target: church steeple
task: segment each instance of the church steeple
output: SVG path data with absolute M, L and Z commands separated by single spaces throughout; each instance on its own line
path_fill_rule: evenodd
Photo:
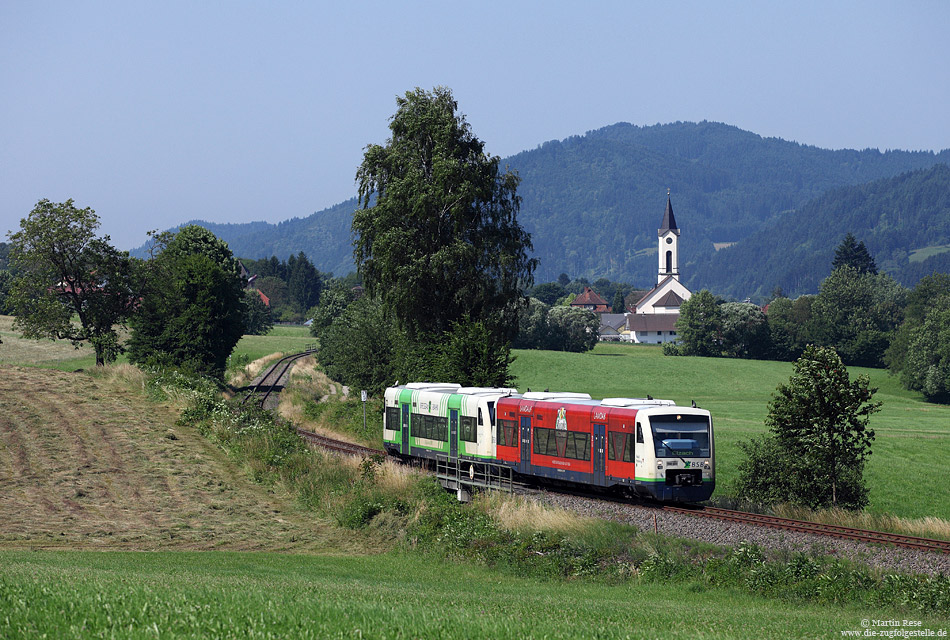
M 678 281 L 679 277 L 678 266 L 678 240 L 680 231 L 675 220 L 670 197 L 670 192 L 668 189 L 668 199 L 661 226 L 658 230 L 658 284 L 668 277 L 672 277 Z
M 671 203 L 669 189 L 668 191 L 668 200 L 661 227 L 658 231 L 662 232 L 668 230 L 678 230 L 675 219 Z

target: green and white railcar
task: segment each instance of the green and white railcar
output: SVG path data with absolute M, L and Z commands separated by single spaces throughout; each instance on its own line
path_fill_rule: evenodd
M 384 446 L 389 453 L 409 457 L 433 458 L 444 456 L 450 459 L 491 459 L 495 457 L 495 405 L 498 399 L 516 393 L 515 389 L 505 388 L 461 387 L 457 384 L 437 383 L 412 383 L 406 385 L 387 388 L 385 393 Z

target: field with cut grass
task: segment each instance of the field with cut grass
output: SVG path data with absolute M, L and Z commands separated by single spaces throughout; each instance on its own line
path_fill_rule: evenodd
M 448 563 L 424 556 L 395 554 L 351 558 L 239 553 L 48 553 L 0 552 L 0 636 L 5 638 L 78 637 L 431 638 L 749 638 L 778 630 L 783 638 L 840 637 L 843 630 L 861 630 L 861 620 L 885 613 L 837 606 L 833 616 L 826 607 L 778 602 L 728 590 L 708 589 L 703 583 L 670 585 L 635 582 L 620 586 L 583 582 L 544 581 L 516 578 L 480 567 Z M 922 627 L 936 631 L 947 626 L 931 616 L 911 615 Z
M 655 396 L 688 405 L 692 399 L 712 412 L 716 431 L 717 453 L 717 493 L 728 495 L 740 454 L 735 442 L 766 432 L 764 424 L 768 403 L 778 384 L 787 382 L 792 370 L 791 363 L 729 359 L 664 356 L 659 347 L 600 343 L 592 352 L 581 354 L 545 351 L 518 350 L 512 368 L 518 389 L 588 391 L 594 398 Z M 885 369 L 849 368 L 852 377 L 862 373 L 869 375 L 873 386 L 879 389 L 874 399 L 883 401 L 882 410 L 871 418 L 871 426 L 877 434 L 867 468 L 872 513 L 890 513 L 907 518 L 940 517 L 946 519 L 950 513 L 950 484 L 940 480 L 950 465 L 950 406 L 925 403 L 919 394 L 905 390 Z
M 36 368 L 0 367 L 0 548 L 81 548 L 104 549 L 359 550 L 355 543 L 296 506 L 292 496 L 253 483 L 246 473 L 193 428 L 176 425 L 178 406 L 146 399 L 142 373 L 125 365 L 75 374 Z

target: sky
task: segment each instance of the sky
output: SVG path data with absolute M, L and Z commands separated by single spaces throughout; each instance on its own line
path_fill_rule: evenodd
M 762 135 L 828 148 L 939 150 L 950 148 L 950 5 L 946 0 L 746 2 L 566 1 L 399 2 L 185 1 L 141 2 L 3 0 L 0 4 L 0 242 L 42 198 L 94 208 L 115 247 L 128 250 L 145 243 L 147 230 L 166 229 L 196 218 L 216 222 L 280 221 L 311 214 L 356 195 L 355 174 L 366 144 L 385 144 L 396 96 L 418 87 L 449 86 L 474 133 L 492 154 L 502 157 L 618 122 L 647 125 L 680 121 L 719 121 Z

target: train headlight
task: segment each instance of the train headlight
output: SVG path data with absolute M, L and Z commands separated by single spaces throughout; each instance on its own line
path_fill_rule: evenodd
M 661 461 L 657 461 L 657 468 L 658 470 L 662 470 L 663 468 L 663 462 Z
M 708 460 L 703 462 L 702 467 L 705 470 L 709 470 L 711 467 L 709 462 Z

